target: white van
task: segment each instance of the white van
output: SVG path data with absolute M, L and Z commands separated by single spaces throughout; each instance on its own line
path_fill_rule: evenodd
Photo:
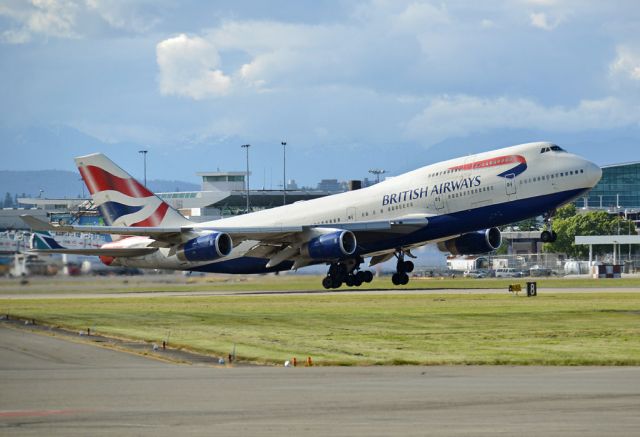
M 513 268 L 499 268 L 495 270 L 495 277 L 518 277 L 522 276 L 520 272 Z

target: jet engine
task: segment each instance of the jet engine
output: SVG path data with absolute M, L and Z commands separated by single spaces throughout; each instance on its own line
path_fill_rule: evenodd
M 337 230 L 315 237 L 302 246 L 301 253 L 306 257 L 317 260 L 329 260 L 351 255 L 355 252 L 357 246 L 356 237 L 351 231 L 343 230 Z
M 438 243 L 438 248 L 444 252 L 449 252 L 453 255 L 471 255 L 488 253 L 500 247 L 502 240 L 500 229 L 494 227 L 481 231 L 464 234 L 456 238 Z
M 193 239 L 179 246 L 176 254 L 179 259 L 183 261 L 207 261 L 230 255 L 233 248 L 233 244 L 230 236 L 225 233 L 211 233 Z

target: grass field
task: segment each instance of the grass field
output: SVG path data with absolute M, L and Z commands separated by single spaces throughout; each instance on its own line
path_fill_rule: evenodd
M 27 284 L 21 284 L 19 279 L 0 279 L 0 294 L 16 293 L 21 294 L 33 294 L 59 292 L 70 293 L 99 293 L 110 292 L 114 293 L 180 291 L 263 291 L 324 290 L 321 284 L 322 276 L 310 275 L 272 275 L 262 276 L 258 275 L 246 276 L 222 275 L 187 278 L 178 275 L 158 276 L 149 275 L 139 277 L 57 278 L 31 278 Z M 364 290 L 387 289 L 507 289 L 509 284 L 514 283 L 524 284 L 529 280 L 537 281 L 539 288 L 583 288 L 596 289 L 604 286 L 608 288 L 636 288 L 640 290 L 640 277 L 633 277 L 611 280 L 597 280 L 586 278 L 499 278 L 474 279 L 466 278 L 412 278 L 407 286 L 394 286 L 391 282 L 391 276 L 375 277 L 372 283 L 362 285 L 359 289 Z M 349 289 L 345 285 L 341 289 Z
M 507 294 L 405 294 L 369 295 L 360 294 L 157 297 L 117 299 L 113 298 L 0 300 L 0 313 L 33 318 L 42 322 L 77 329 L 91 327 L 93 331 L 118 337 L 158 342 L 168 338 L 170 346 L 227 356 L 236 344 L 238 359 L 263 363 L 280 363 L 295 356 L 301 361 L 308 356 L 321 365 L 434 364 L 640 365 L 640 293 L 542 293 L 536 298 L 517 297 Z

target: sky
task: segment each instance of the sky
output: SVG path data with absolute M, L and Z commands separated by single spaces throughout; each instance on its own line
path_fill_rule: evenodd
M 196 171 L 245 170 L 244 144 L 250 144 L 251 188 L 276 188 L 282 184 L 283 150 L 280 142 L 287 141 L 287 178 L 312 187 L 322 178 L 359 179 L 372 176 L 367 171 L 378 167 L 393 175 L 441 160 L 520 143 L 542 140 L 553 141 L 602 165 L 640 159 L 640 2 L 633 0 L 592 1 L 584 0 L 438 1 L 373 0 L 369 1 L 320 1 L 0 0 L 0 170 L 73 169 L 73 156 L 102 151 L 135 176 L 142 177 L 142 149 L 148 150 L 148 178 L 198 181 Z

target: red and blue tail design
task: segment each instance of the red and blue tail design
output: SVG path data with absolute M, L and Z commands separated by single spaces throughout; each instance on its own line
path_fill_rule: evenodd
M 450 168 L 450 170 L 467 170 L 487 168 L 492 167 L 496 167 L 513 164 L 517 164 L 517 165 L 504 171 L 497 175 L 500 177 L 506 177 L 510 175 L 517 176 L 522 173 L 527 169 L 527 163 L 525 158 L 520 155 L 506 155 L 472 162 Z
M 180 226 L 186 224 L 188 220 L 119 167 L 103 154 L 98 153 L 76 158 L 75 161 L 94 202 L 100 211 L 107 225 L 114 226 L 124 226 L 145 227 Z

